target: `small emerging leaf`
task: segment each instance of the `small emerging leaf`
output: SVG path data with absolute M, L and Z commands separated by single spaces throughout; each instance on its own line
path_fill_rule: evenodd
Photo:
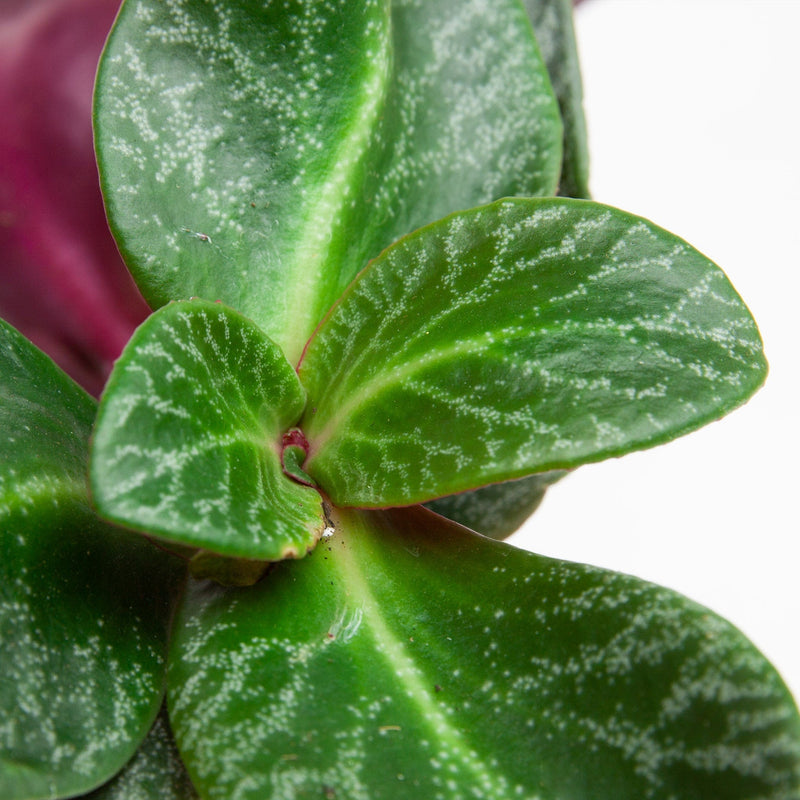
M 664 442 L 707 423 L 746 400 L 763 381 L 766 371 L 759 334 L 750 314 L 720 269 L 683 241 L 644 220 L 615 209 L 578 199 L 506 200 L 446 218 L 401 240 L 364 269 L 325 319 L 309 344 L 298 371 L 310 399 L 301 425 L 310 444 L 305 469 L 337 505 L 372 507 L 404 505 L 538 472 L 572 467 Z
M 82 794 L 110 778 L 125 764 L 146 734 L 162 701 L 167 635 L 175 586 L 181 577 L 175 562 L 143 539 L 100 522 L 89 507 L 85 483 L 89 439 L 96 403 L 13 329 L 0 322 L 0 796 L 5 800 L 33 800 Z
M 193 554 L 189 561 L 189 572 L 195 579 L 211 579 L 222 585 L 229 586 L 248 586 L 257 583 L 269 569 L 270 562 L 258 560 L 225 557 L 205 550 L 199 550 Z
M 283 473 L 281 462 L 282 434 L 300 417 L 306 397 L 294 371 L 278 348 L 250 320 L 216 303 L 193 301 L 168 305 L 152 316 L 139 328 L 116 365 L 100 404 L 93 442 L 91 474 L 94 499 L 102 514 L 114 521 L 176 543 L 202 548 L 222 555 L 264 561 L 304 555 L 324 529 L 320 495 L 312 488 L 296 483 Z
M 716 616 L 675 593 L 626 576 L 537 556 L 478 536 L 419 508 L 335 514 L 337 533 L 305 560 L 280 564 L 255 588 L 230 592 L 207 584 L 193 584 L 177 617 L 169 673 L 169 709 L 179 747 L 199 792 L 211 800 L 294 800 L 329 797 L 363 800 L 590 798 L 594 800 L 789 800 L 800 793 L 800 720 L 789 693 L 773 669 L 741 634 Z

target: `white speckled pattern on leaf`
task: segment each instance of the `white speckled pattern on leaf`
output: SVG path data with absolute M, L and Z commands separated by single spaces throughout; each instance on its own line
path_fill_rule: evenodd
M 115 774 L 133 754 L 155 717 L 162 698 L 167 634 L 173 587 L 178 576 L 174 562 L 142 538 L 101 524 L 89 507 L 84 476 L 95 403 L 45 356 L 4 323 L 0 323 L 0 796 L 5 800 L 28 800 L 68 796 L 87 791 Z
M 800 720 L 786 688 L 764 658 L 729 624 L 675 593 L 623 575 L 540 557 L 478 536 L 421 509 L 336 513 L 336 533 L 302 562 L 283 562 L 254 590 L 233 592 L 196 583 L 179 611 L 169 669 L 169 706 L 177 741 L 197 787 L 210 800 L 298 800 L 309 796 L 353 800 L 412 800 L 612 798 L 616 800 L 763 800 L 795 797 L 800 790 Z
M 281 461 L 282 435 L 297 421 L 305 405 L 305 394 L 294 371 L 277 346 L 264 335 L 252 321 L 219 304 L 196 300 L 170 304 L 155 313 L 139 328 L 116 365 L 99 407 L 92 448 L 91 473 L 93 497 L 101 513 L 112 520 L 176 543 L 234 557 L 267 561 L 304 555 L 324 530 L 321 496 L 315 489 L 295 482 L 284 474 Z
M 162 710 L 155 723 L 137 752 L 121 773 L 105 786 L 86 796 L 86 800 L 199 800 L 181 760 L 169 726 L 166 711 Z
M 504 201 L 448 217 L 399 241 L 369 265 L 349 287 L 310 342 L 298 371 L 310 399 L 301 424 L 311 445 L 305 468 L 338 505 L 372 507 L 405 505 L 537 472 L 569 467 L 664 442 L 716 418 L 748 399 L 767 374 L 760 337 L 752 317 L 721 270 L 681 239 L 634 215 L 587 201 L 554 198 Z
M 100 172 L 112 227 L 140 288 L 153 305 L 194 296 L 223 301 L 255 320 L 294 363 L 320 318 L 360 268 L 397 237 L 450 212 L 512 194 L 554 193 L 561 162 L 561 122 L 547 75 L 522 7 L 514 0 L 440 0 L 436 3 L 334 0 L 275 3 L 127 0 L 108 44 L 99 75 L 96 110 Z

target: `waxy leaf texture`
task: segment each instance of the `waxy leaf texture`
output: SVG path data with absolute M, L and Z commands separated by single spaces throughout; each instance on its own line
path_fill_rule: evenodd
M 507 535 L 553 482 L 578 465 L 667 441 L 729 411 L 755 392 L 767 373 L 760 337 L 749 312 L 719 268 L 679 238 L 621 210 L 552 195 L 588 195 L 587 150 L 569 0 L 124 0 L 101 62 L 95 96 L 95 132 L 101 181 L 113 234 L 143 295 L 157 311 L 138 328 L 114 367 L 99 407 L 14 330 L 0 323 L 0 798 L 30 800 L 81 795 L 96 800 L 475 800 L 599 798 L 626 800 L 795 800 L 800 797 L 800 716 L 786 686 L 761 654 L 731 625 L 676 593 L 627 576 L 521 552 L 414 504 L 424 502 L 497 538 Z M 141 303 L 106 341 L 105 361 Z M 47 242 L 69 241 L 54 227 Z
M 75 795 L 90 790 L 118 772 L 134 752 L 154 720 L 162 701 L 172 589 L 178 576 L 173 563 L 144 539 L 101 523 L 89 507 L 85 482 L 89 439 L 96 403 L 16 331 L 0 322 L 0 796 L 5 800 L 34 800 Z
M 483 0 L 450 0 L 424 4 L 383 0 L 269 3 L 242 0 L 194 4 L 188 0 L 127 0 L 109 41 L 99 74 L 95 112 L 99 166 L 112 228 L 143 294 L 153 306 L 194 296 L 221 300 L 255 320 L 294 363 L 323 314 L 363 265 L 401 235 L 454 211 L 512 194 L 545 195 L 555 192 L 561 161 L 561 125 L 558 108 L 523 8 L 512 0 L 497 0 L 490 15 Z
M 298 371 L 310 399 L 301 423 L 311 446 L 305 468 L 337 505 L 367 507 L 406 505 L 532 473 L 570 467 L 661 443 L 709 422 L 744 401 L 763 382 L 766 371 L 759 334 L 748 311 L 721 270 L 685 242 L 640 218 L 588 201 L 560 199 L 514 199 L 456 214 L 402 239 L 368 266 L 346 291 L 310 341 Z
M 787 690 L 769 664 L 733 626 L 675 593 L 620 574 L 540 557 L 476 535 L 419 508 L 383 512 L 335 512 L 336 533 L 301 562 L 281 562 L 258 587 L 245 591 L 194 584 L 178 613 L 170 659 L 168 699 L 175 736 L 197 789 L 209 800 L 291 800 L 328 796 L 350 800 L 498 800 L 508 798 L 613 798 L 617 800 L 727 800 L 795 798 L 800 790 L 800 723 Z
M 182 545 L 203 548 L 222 555 L 250 559 L 271 560 L 304 555 L 324 530 L 321 497 L 315 489 L 303 486 L 284 475 L 281 461 L 282 433 L 299 419 L 306 397 L 294 371 L 280 351 L 250 320 L 219 304 L 193 301 L 170 304 L 153 315 L 139 328 L 116 365 L 100 404 L 93 441 L 91 474 L 93 497 L 99 509 L 107 518 Z

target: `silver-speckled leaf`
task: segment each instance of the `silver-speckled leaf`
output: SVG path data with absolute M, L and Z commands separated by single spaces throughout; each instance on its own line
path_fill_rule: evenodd
M 118 776 L 106 785 L 86 796 L 86 800 L 199 800 L 181 760 L 170 729 L 166 711 L 162 710 L 151 730 L 135 755 Z
M 0 322 L 0 796 L 5 800 L 26 800 L 70 796 L 87 791 L 112 777 L 129 759 L 149 729 L 161 703 L 172 593 L 181 574 L 172 560 L 142 538 L 101 523 L 89 508 L 85 484 L 88 444 L 96 403 L 17 332 Z
M 404 235 L 456 211 L 481 205 L 506 196 L 547 196 L 556 193 L 561 163 L 561 123 L 557 105 L 540 53 L 518 0 L 494 0 L 489 8 L 484 0 L 441 0 L 426 3 L 415 0 L 394 0 L 392 7 L 393 70 L 387 92 L 386 106 L 376 130 L 372 167 L 365 177 L 362 202 L 356 205 L 345 236 L 349 246 L 344 260 L 358 269 Z M 346 288 L 344 283 L 332 301 Z
M 365 800 L 587 798 L 594 800 L 793 800 L 800 795 L 800 718 L 784 683 L 752 645 L 732 626 L 678 594 L 623 575 L 533 555 L 471 533 L 419 508 L 382 512 L 343 512 L 334 516 L 337 532 L 302 562 L 283 562 L 252 590 L 227 591 L 204 583 L 192 586 L 178 615 L 170 661 L 168 698 L 176 739 L 200 794 L 212 800 L 295 800 L 326 797 Z
M 305 469 L 337 505 L 371 507 L 406 505 L 538 472 L 568 468 L 662 443 L 699 427 L 744 402 L 763 382 L 766 372 L 760 336 L 751 315 L 722 271 L 686 242 L 641 218 L 585 200 L 509 199 L 448 217 L 398 241 L 365 269 L 342 296 L 311 339 L 298 370 L 310 398 L 301 423 L 310 445 Z
M 561 165 L 561 121 L 547 75 L 522 6 L 513 0 L 439 0 L 435 3 L 379 0 L 294 0 L 288 3 L 127 0 L 109 41 L 98 78 L 96 134 L 102 181 L 112 227 L 140 287 L 152 305 L 197 296 L 222 301 L 253 318 L 295 363 L 320 318 L 360 268 L 397 237 L 450 212 L 512 194 L 553 194 Z
M 573 0 L 523 0 L 531 21 L 558 101 L 563 124 L 563 157 L 559 188 L 559 195 L 580 198 L 589 198 L 589 161 L 586 124 L 583 107 L 583 89 L 573 23 Z
M 588 176 L 589 162 L 586 126 L 582 99 L 583 91 L 573 24 L 572 0 L 524 0 L 558 102 L 563 124 L 563 154 L 558 193 L 564 197 L 589 198 Z M 428 505 L 431 509 L 478 532 L 499 539 L 509 536 L 537 509 L 544 497 L 547 487 L 553 480 L 552 475 L 546 474 L 503 483 L 438 499 Z
M 229 557 L 265 561 L 304 556 L 325 528 L 320 493 L 285 476 L 282 463 L 282 435 L 297 421 L 305 405 L 305 394 L 295 372 L 281 352 L 252 321 L 220 304 L 197 300 L 169 304 L 154 314 L 138 329 L 115 366 L 100 403 L 92 445 L 91 472 L 93 500 L 106 518 L 181 545 L 200 548 Z

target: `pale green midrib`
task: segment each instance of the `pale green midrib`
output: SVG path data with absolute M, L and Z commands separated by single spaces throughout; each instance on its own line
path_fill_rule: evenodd
M 416 662 L 407 654 L 405 643 L 392 632 L 383 617 L 377 600 L 369 588 L 364 571 L 358 564 L 352 549 L 358 545 L 343 537 L 341 547 L 333 548 L 343 572 L 343 583 L 347 588 L 348 599 L 363 610 L 363 618 L 371 632 L 374 641 L 383 646 L 376 649 L 384 658 L 393 676 L 407 691 L 407 696 L 412 696 L 425 724 L 429 726 L 435 739 L 445 741 L 460 758 L 460 762 L 475 778 L 478 783 L 490 783 L 495 787 L 496 797 L 502 797 L 507 790 L 503 780 L 498 780 L 489 766 L 475 758 L 475 748 L 470 748 L 461 731 L 451 725 L 431 693 L 418 676 Z M 344 530 L 358 530 L 357 536 L 362 542 L 368 538 L 369 534 L 357 516 L 358 512 L 349 512 L 339 509 L 332 509 L 335 529 L 341 537 Z
M 360 110 L 352 115 L 353 122 L 330 161 L 334 166 L 320 190 L 315 193 L 316 201 L 309 209 L 302 224 L 298 238 L 302 243 L 294 252 L 294 263 L 288 265 L 286 283 L 288 287 L 283 342 L 284 354 L 291 365 L 297 365 L 307 342 L 319 322 L 319 300 L 323 298 L 329 284 L 323 279 L 329 259 L 330 246 L 343 206 L 350 201 L 342 189 L 351 182 L 351 172 L 357 172 L 362 159 L 368 150 L 371 137 L 381 114 L 389 87 L 391 54 L 388 43 L 390 39 L 387 32 L 386 43 L 381 52 L 382 57 L 373 60 L 370 80 L 364 81 L 360 99 L 354 106 Z M 307 273 L 308 265 L 316 262 L 316 267 L 311 275 Z M 333 210 L 327 218 L 322 212 L 327 207 Z M 325 305 L 330 305 L 336 298 L 330 297 Z
M 240 429 L 222 434 L 212 434 L 200 439 L 194 439 L 184 442 L 183 446 L 162 448 L 156 447 L 144 449 L 138 447 L 127 442 L 121 443 L 114 449 L 113 462 L 117 462 L 126 455 L 134 454 L 140 457 L 150 456 L 154 453 L 161 455 L 172 453 L 181 454 L 194 450 L 198 454 L 205 453 L 215 450 L 226 450 L 233 446 L 242 444 L 251 446 L 257 452 L 268 456 L 272 454 L 277 462 L 280 463 L 280 442 L 275 439 L 275 447 L 271 447 L 270 439 L 258 437 L 256 428 L 251 431 Z
M 325 421 L 324 426 L 320 432 L 315 431 L 314 421 L 304 429 L 312 451 L 306 466 L 311 465 L 338 428 L 340 423 L 379 394 L 395 386 L 404 384 L 417 372 L 463 353 L 474 354 L 485 350 L 496 344 L 501 346 L 520 338 L 528 338 L 537 332 L 535 328 L 526 329 L 511 335 L 504 335 L 496 330 L 486 331 L 474 337 L 455 341 L 449 346 L 426 351 L 394 368 L 391 377 L 387 379 L 385 369 L 359 387 L 358 391 L 348 397 L 345 403 L 330 417 Z M 571 321 L 567 320 L 561 324 L 548 324 L 547 328 L 551 331 L 569 325 Z M 332 398 L 325 398 L 324 402 L 328 404 L 335 403 L 338 398 L 335 394 Z M 339 381 L 338 386 L 346 387 L 345 381 Z M 610 321 L 611 327 L 618 326 L 618 322 Z
M 315 457 L 323 450 L 326 443 L 337 429 L 341 421 L 347 419 L 355 411 L 366 404 L 377 395 L 398 385 L 404 385 L 417 372 L 460 354 L 478 352 L 497 341 L 494 332 L 486 332 L 473 338 L 455 341 L 451 345 L 424 352 L 394 368 L 389 379 L 383 370 L 365 383 L 340 406 L 336 413 L 327 419 L 323 429 L 316 433 L 313 423 L 304 430 L 309 441 L 312 454 L 309 458 L 308 465 L 312 464 Z
M 537 331 L 536 325 L 522 331 L 504 335 L 502 329 L 488 331 L 468 339 L 455 341 L 451 345 L 427 351 L 397 366 L 397 361 L 402 355 L 387 364 L 373 377 L 365 382 L 323 423 L 323 427 L 318 431 L 315 422 L 322 417 L 313 417 L 304 429 L 312 449 L 306 467 L 310 467 L 337 431 L 341 423 L 376 396 L 408 381 L 415 373 L 464 352 L 474 354 L 490 348 L 494 345 L 503 346 L 515 340 L 534 336 Z M 347 381 L 340 378 L 336 380 L 336 392 L 313 403 L 317 408 L 335 404 L 347 386 Z M 636 320 L 623 321 L 608 318 L 591 321 L 591 326 L 622 330 Z M 567 318 L 561 321 L 550 321 L 545 326 L 550 333 L 570 327 L 584 327 L 585 323 L 576 323 Z M 692 339 L 697 339 L 697 332 L 688 328 L 670 331 L 675 334 Z M 392 367 L 391 377 L 386 377 L 386 367 Z M 408 342 L 412 345 L 422 337 L 416 336 Z

